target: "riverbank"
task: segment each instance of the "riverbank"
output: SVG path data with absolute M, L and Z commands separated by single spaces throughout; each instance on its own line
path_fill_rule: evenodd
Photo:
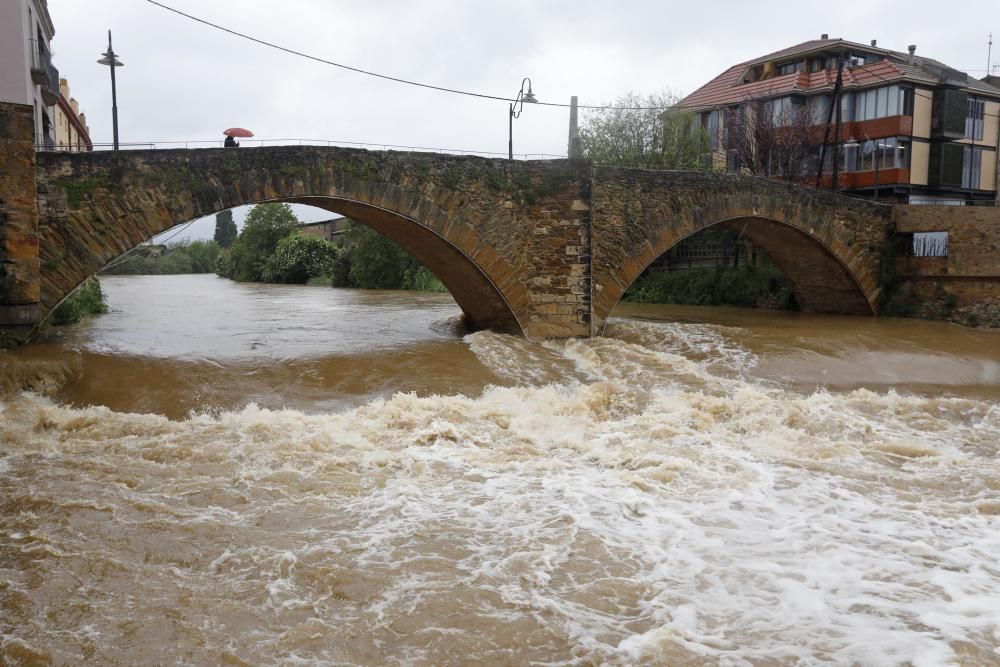
M 95 277 L 91 277 L 66 298 L 54 311 L 47 322 L 52 325 L 59 326 L 75 324 L 81 321 L 85 316 L 103 314 L 109 310 L 102 289 L 100 281 Z

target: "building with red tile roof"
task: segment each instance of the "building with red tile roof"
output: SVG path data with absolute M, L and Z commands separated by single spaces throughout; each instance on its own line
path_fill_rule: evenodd
M 913 203 L 978 203 L 997 200 L 1000 139 L 1000 88 L 988 77 L 981 81 L 932 59 L 916 55 L 916 46 L 910 46 L 907 53 L 881 48 L 873 41 L 867 45 L 822 35 L 821 39 L 808 41 L 733 66 L 680 101 L 677 107 L 695 113 L 700 126 L 705 129 L 713 152 L 713 164 L 718 167 L 741 168 L 733 159 L 732 137 L 747 128 L 748 118 L 767 116 L 787 136 L 791 131 L 781 112 L 798 108 L 807 125 L 823 130 L 814 152 L 837 156 L 839 189 Z M 796 179 L 811 182 L 818 177 L 804 166 L 796 168 Z M 817 180 L 828 188 L 832 183 L 832 159 Z M 839 98 L 840 117 L 837 123 L 833 100 Z M 819 155 L 815 155 L 812 169 L 818 173 Z M 733 119 L 743 119 L 738 130 Z

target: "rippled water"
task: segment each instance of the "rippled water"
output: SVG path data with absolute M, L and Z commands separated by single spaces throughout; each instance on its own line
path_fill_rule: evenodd
M 672 307 L 622 307 L 602 339 L 540 342 L 459 330 L 457 308 L 447 296 L 235 284 L 209 277 L 105 278 L 113 313 L 0 359 L 8 393 L 0 412 L 0 664 L 325 664 L 1000 665 L 1000 334 L 939 324 Z

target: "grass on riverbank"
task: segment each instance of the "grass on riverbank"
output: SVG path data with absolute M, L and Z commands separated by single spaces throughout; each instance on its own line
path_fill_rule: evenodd
M 58 326 L 78 323 L 86 315 L 107 313 L 108 309 L 100 283 L 96 278 L 92 277 L 85 282 L 56 308 L 49 320 L 50 324 Z
M 764 304 L 771 308 L 790 310 L 798 309 L 793 295 L 786 280 L 779 270 L 768 262 L 759 265 L 736 268 L 706 268 L 667 272 L 645 272 L 626 292 L 623 300 L 641 303 L 663 303 L 693 305 L 727 305 L 753 307 Z

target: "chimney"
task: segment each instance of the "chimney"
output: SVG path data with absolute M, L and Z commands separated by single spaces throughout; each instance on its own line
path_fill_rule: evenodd
M 870 43 L 870 44 L 872 47 L 876 47 L 877 43 L 877 41 L 876 39 L 872 39 Z
M 909 64 L 914 64 L 915 59 L 914 56 L 917 46 L 918 45 L 912 44 L 908 46 L 909 58 L 908 60 Z
M 820 35 L 822 40 L 827 40 L 829 37 L 828 33 L 824 33 Z

